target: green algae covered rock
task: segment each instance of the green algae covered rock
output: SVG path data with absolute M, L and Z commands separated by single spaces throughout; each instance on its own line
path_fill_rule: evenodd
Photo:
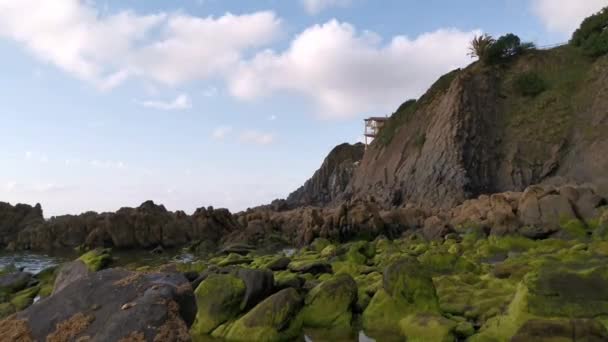
M 553 264 L 549 264 L 536 272 L 530 274 L 526 279 L 529 293 L 528 304 L 530 313 L 538 316 L 549 317 L 557 316 L 562 317 L 586 318 L 608 313 L 608 266 L 603 266 L 582 270 L 573 270 Z
M 83 261 L 89 270 L 93 272 L 96 272 L 105 268 L 109 266 L 112 262 L 111 251 L 110 249 L 104 249 L 98 248 L 100 249 L 95 249 L 88 252 L 79 257 L 78 260 Z
M 40 283 L 40 290 L 38 294 L 42 299 L 51 295 L 54 289 L 54 283 L 57 275 L 58 269 L 57 265 L 52 267 L 49 267 L 39 272 L 35 277 Z
M 352 277 L 346 274 L 341 274 L 323 282 L 311 290 L 306 297 L 304 309 L 302 311 L 303 322 L 305 326 L 316 328 L 339 329 L 351 329 L 352 310 L 357 300 L 357 285 Z
M 265 341 L 269 342 L 278 341 L 292 341 L 301 333 L 302 321 L 298 314 L 303 303 L 302 298 L 295 289 L 289 288 L 281 291 L 267 298 L 242 317 L 233 323 L 221 327 L 216 330 L 213 335 L 219 338 L 223 338 L 229 341 Z
M 346 254 L 346 260 L 353 263 L 360 264 L 366 264 L 367 260 L 374 257 L 375 253 L 375 245 L 365 241 L 359 241 L 352 244 L 349 248 Z
M 37 295 L 40 289 L 40 286 L 34 286 L 21 291 L 15 294 L 9 302 L 15 307 L 16 311 L 20 311 L 28 307 L 33 304 L 34 299 Z
M 516 290 L 516 285 L 508 280 L 495 278 L 489 275 L 478 276 L 473 274 L 459 274 L 461 275 L 443 276 L 434 278 L 433 280 L 436 287 L 441 311 L 452 315 L 461 316 L 482 323 L 492 317 L 499 315 L 506 310 L 514 295 Z
M 421 314 L 416 314 L 410 315 L 400 321 L 399 325 L 401 330 L 407 337 L 407 342 L 425 342 L 429 341 L 444 342 L 450 342 L 454 341 L 454 336 L 452 332 L 457 325 L 457 323 L 438 314 L 419 313 Z
M 230 253 L 229 255 L 222 259 L 217 262 L 218 267 L 222 267 L 234 265 L 240 265 L 252 263 L 253 259 L 236 253 Z
M 192 335 L 197 336 L 209 335 L 215 329 L 222 324 L 236 317 L 242 311 L 241 307 L 246 290 L 245 283 L 239 278 L 229 275 L 211 275 L 200 284 L 195 291 L 195 295 L 197 304 L 197 313 L 195 321 L 191 328 Z
M 310 246 L 314 251 L 319 252 L 320 252 L 331 244 L 331 243 L 328 239 L 322 238 L 316 238 L 311 244 Z
M 529 272 L 519 284 L 516 293 L 505 314 L 489 319 L 481 328 L 479 333 L 471 337 L 470 341 L 506 341 L 518 335 L 521 341 L 544 330 L 546 336 L 551 336 L 552 329 L 565 329 L 563 324 L 559 324 L 559 321 L 583 322 L 582 319 L 588 319 L 602 316 L 608 312 L 608 266 L 601 266 L 586 268 L 582 268 L 578 265 L 551 262 L 545 264 L 536 271 Z M 559 341 L 560 332 L 554 340 Z M 549 320 L 554 322 L 547 325 Z M 574 326 L 577 331 L 580 327 Z
M 415 258 L 407 257 L 396 261 L 386 268 L 383 274 L 383 287 L 374 296 L 364 312 L 362 318 L 364 327 L 369 331 L 392 332 L 397 332 L 407 336 L 407 332 L 400 328 L 400 321 L 411 315 L 422 313 L 439 314 L 439 305 L 435 288 L 429 274 Z
M 293 272 L 300 273 L 319 274 L 328 273 L 332 273 L 332 266 L 324 260 L 318 260 L 312 259 L 314 260 L 301 260 L 293 261 L 288 265 L 288 269 Z
M 513 342 L 524 342 L 531 341 L 540 342 L 573 341 L 604 341 L 608 340 L 608 332 L 604 326 L 598 321 L 591 319 L 568 319 L 563 318 L 559 319 L 532 319 L 524 323 L 511 340 Z

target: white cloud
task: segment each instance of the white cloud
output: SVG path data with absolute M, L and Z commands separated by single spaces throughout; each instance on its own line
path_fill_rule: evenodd
M 274 135 L 267 133 L 261 132 L 254 130 L 249 130 L 242 133 L 240 137 L 241 142 L 251 144 L 264 145 L 268 145 L 274 143 Z
M 160 13 L 149 15 L 142 15 L 126 10 L 111 14 L 98 10 L 92 1 L 84 0 L 43 1 L 33 0 L 1 0 L 0 5 L 0 36 L 20 43 L 37 58 L 54 65 L 78 78 L 92 83 L 104 90 L 117 86 L 128 78 L 136 76 L 172 85 L 185 81 L 202 78 L 224 71 L 240 59 L 243 53 L 249 48 L 261 46 L 273 40 L 279 34 L 281 23 L 273 12 L 258 12 L 242 15 L 226 14 L 220 17 L 196 17 L 181 13 Z
M 335 7 L 346 7 L 352 4 L 352 0 L 300 0 L 305 9 L 309 14 L 317 14 L 322 11 L 328 8 Z
M 217 140 L 224 140 L 232 131 L 232 127 L 228 126 L 221 126 L 216 128 L 215 128 L 212 133 L 212 137 Z
M 174 100 L 170 101 L 149 100 L 143 101 L 138 101 L 136 102 L 145 107 L 154 109 L 163 110 L 184 110 L 192 108 L 192 102 L 187 94 L 179 94 Z
M 470 61 L 467 51 L 470 40 L 479 31 L 465 32 L 454 29 L 443 29 L 421 35 L 413 39 L 403 36 L 397 36 L 385 43 L 379 35 L 368 31 L 359 32 L 350 24 L 332 20 L 324 24 L 312 26 L 294 38 L 287 50 L 279 53 L 269 50 L 257 54 L 252 60 L 242 63 L 229 79 L 229 88 L 232 94 L 242 99 L 254 99 L 279 90 L 285 90 L 298 93 L 308 97 L 318 104 L 320 116 L 326 118 L 352 117 L 365 112 L 385 113 L 394 108 L 405 99 L 419 96 L 441 75 L 450 70 L 467 65 Z
M 275 115 L 270 115 L 268 118 L 269 121 L 273 121 L 277 120 L 277 116 Z
M 549 31 L 563 34 L 565 36 L 570 36 L 585 18 L 597 12 L 604 7 L 608 5 L 608 1 L 604 0 L 532 0 L 532 6 L 534 13 L 538 16 Z

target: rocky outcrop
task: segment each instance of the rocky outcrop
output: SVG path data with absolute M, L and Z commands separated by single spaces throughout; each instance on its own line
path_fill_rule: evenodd
M 314 174 L 303 186 L 289 195 L 286 200 L 287 205 L 292 208 L 303 206 L 324 206 L 336 200 L 338 197 L 343 196 L 344 191 L 349 183 L 355 170 L 365 151 L 365 146 L 361 142 L 353 145 L 345 143 L 335 147 L 328 155 L 323 162 L 320 168 Z
M 44 221 L 42 209 L 39 203 L 33 207 L 25 204 L 18 204 L 14 207 L 8 203 L 0 202 L 0 245 L 8 245 L 12 243 L 14 244 L 17 239 L 17 235 L 27 227 L 36 226 L 41 225 Z
M 162 205 L 157 205 L 150 200 L 136 208 L 122 208 L 114 213 L 101 213 L 89 212 L 79 215 L 69 215 L 54 217 L 45 222 L 42 218 L 42 211 L 39 205 L 33 208 L 25 205 L 11 206 L 7 204 L 0 206 L 0 229 L 4 229 L 7 235 L 2 235 L 0 246 L 7 246 L 13 249 L 47 250 L 78 247 L 82 245 L 86 247 L 153 248 L 157 246 L 170 247 L 183 246 L 193 241 L 204 241 L 208 244 L 215 245 L 227 234 L 240 228 L 234 216 L 227 209 L 199 208 L 190 216 L 181 211 L 170 212 Z
M 10 336 L 11 330 L 18 330 L 30 340 L 45 341 L 91 340 L 100 341 L 117 341 L 122 340 L 147 341 L 189 341 L 188 327 L 193 323 L 196 312 L 192 288 L 184 277 L 178 274 L 158 273 L 145 274 L 132 272 L 120 269 L 108 269 L 77 279 L 58 292 L 21 312 L 0 322 L 0 336 Z

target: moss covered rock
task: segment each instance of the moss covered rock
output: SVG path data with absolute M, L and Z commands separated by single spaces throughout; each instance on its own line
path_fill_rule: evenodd
M 510 342 L 520 342 L 535 341 L 539 342 L 572 341 L 608 341 L 608 332 L 604 326 L 598 321 L 591 319 L 576 319 L 574 320 L 561 318 L 563 319 L 532 319 L 524 323 Z
M 110 249 L 94 249 L 82 255 L 77 259 L 84 262 L 88 269 L 93 272 L 96 272 L 105 268 L 109 266 L 112 262 L 111 251 Z
M 34 299 L 37 295 L 40 289 L 40 286 L 35 286 L 23 290 L 17 293 L 11 298 L 10 303 L 15 307 L 16 311 L 21 311 L 33 304 Z
M 453 331 L 456 327 L 457 323 L 438 314 L 419 313 L 421 314 L 416 314 L 410 315 L 400 321 L 399 325 L 402 332 L 407 338 L 407 342 L 425 342 L 429 341 L 444 342 L 449 342 L 454 341 Z
M 303 322 L 305 326 L 316 328 L 341 329 L 350 329 L 352 318 L 352 310 L 357 300 L 357 285 L 353 278 L 346 274 L 340 274 L 322 283 L 311 290 L 307 296 L 305 301 L 306 305 L 302 311 Z
M 439 305 L 435 288 L 429 274 L 415 258 L 407 257 L 396 261 L 386 268 L 383 274 L 383 287 L 374 296 L 362 316 L 364 328 L 373 331 L 399 332 L 405 335 L 406 333 L 400 329 L 400 321 L 413 314 L 424 313 L 439 313 Z
M 292 341 L 300 334 L 302 325 L 301 319 L 297 316 L 303 302 L 301 297 L 295 289 L 289 288 L 281 291 L 267 298 L 242 317 L 233 323 L 219 328 L 215 331 L 213 336 L 223 338 L 229 341 Z
M 246 290 L 245 283 L 239 278 L 229 275 L 211 275 L 199 285 L 195 291 L 195 295 L 197 304 L 197 313 L 195 321 L 191 328 L 191 332 L 193 336 L 203 336 L 209 334 L 220 325 L 234 318 L 241 312 L 243 300 Z
M 554 264 L 548 264 L 537 272 L 530 274 L 526 279 L 529 295 L 528 303 L 530 314 L 546 317 L 558 316 L 563 317 L 586 318 L 608 313 L 608 266 L 603 266 L 582 270 L 573 270 Z

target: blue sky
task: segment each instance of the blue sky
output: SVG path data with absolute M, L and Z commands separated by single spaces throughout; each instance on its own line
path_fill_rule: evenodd
M 472 62 L 467 55 L 467 42 L 482 31 L 497 36 L 511 31 L 540 45 L 565 42 L 580 20 L 608 3 L 603 0 L 465 0 L 461 1 L 339 0 L 180 0 L 62 1 L 4 0 L 0 2 L 0 37 L 2 106 L 0 110 L 0 201 L 43 204 L 46 216 L 95 210 L 115 210 L 123 206 L 136 206 L 149 198 L 172 209 L 191 212 L 198 207 L 211 205 L 236 211 L 285 196 L 311 176 L 329 150 L 338 143 L 360 140 L 363 116 L 390 114 L 402 101 L 419 96 L 439 75 Z

